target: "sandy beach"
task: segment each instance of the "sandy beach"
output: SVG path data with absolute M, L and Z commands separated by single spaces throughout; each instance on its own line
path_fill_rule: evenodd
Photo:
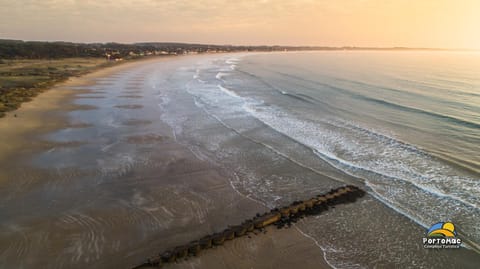
M 77 78 L 73 78 L 47 91 L 0 120 L 0 133 L 4 142 L 0 146 L 2 228 L 0 234 L 0 268 L 129 268 L 162 251 L 217 231 L 267 210 L 265 206 L 241 194 L 231 186 L 229 171 L 208 161 L 176 139 L 171 127 L 155 116 L 158 111 L 157 104 L 142 100 L 150 98 L 141 68 L 150 64 L 163 65 L 165 70 L 178 68 L 175 62 L 188 61 L 187 57 L 174 57 L 129 63 L 105 69 Z M 328 268 L 321 250 L 312 239 L 305 237 L 295 228 L 278 230 L 273 229 L 236 240 L 169 267 L 174 268 L 288 268 L 300 264 L 305 268 Z M 115 122 L 104 125 L 107 118 L 101 109 L 104 105 L 107 115 L 115 110 Z M 106 158 L 98 156 L 98 142 Z M 125 78 L 120 86 L 111 82 Z M 135 112 L 144 109 L 141 114 Z

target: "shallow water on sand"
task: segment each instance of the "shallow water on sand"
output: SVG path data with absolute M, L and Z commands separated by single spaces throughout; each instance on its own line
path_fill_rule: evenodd
M 0 268 L 85 268 L 115 268 L 133 265 L 152 254 L 242 221 L 267 207 L 271 208 L 309 197 L 346 183 L 363 185 L 371 194 L 357 203 L 340 206 L 324 214 L 301 221 L 297 226 L 323 249 L 328 263 L 339 268 L 400 267 L 475 268 L 480 261 L 479 255 L 467 249 L 438 251 L 424 250 L 421 241 L 426 229 L 398 212 L 399 208 L 395 203 L 384 198 L 382 190 L 409 190 L 410 198 L 428 205 L 436 198 L 421 194 L 404 182 L 386 182 L 379 176 L 368 183 L 348 174 L 358 175 L 314 151 L 308 142 L 287 131 L 306 131 L 318 134 L 319 140 L 329 142 L 329 134 L 346 129 L 353 129 L 369 137 L 367 130 L 352 128 L 351 121 L 340 127 L 329 122 L 311 126 L 313 120 L 297 119 L 291 115 L 303 116 L 313 101 L 297 94 L 293 99 L 278 91 L 275 98 L 270 82 L 263 80 L 263 71 L 254 70 L 250 65 L 261 67 L 276 62 L 265 55 L 253 55 L 240 60 L 243 55 L 210 55 L 149 62 L 99 79 L 92 85 L 72 89 L 79 92 L 74 100 L 79 109 L 68 112 L 68 126 L 36 137 L 45 143 L 45 149 L 33 155 L 18 156 L 22 161 L 0 165 L 8 181 L 2 183 L 0 207 Z M 474 239 L 479 237 L 476 229 L 458 222 Z M 472 209 L 457 206 L 458 217 L 462 217 Z M 348 149 L 338 149 L 337 154 L 349 155 Z M 384 143 L 396 145 L 394 141 L 382 138 Z M 291 123 L 285 131 L 279 123 Z M 464 196 L 465 200 L 474 203 L 470 196 Z M 374 149 L 382 145 L 370 143 Z M 309 110 L 320 115 L 327 113 Z

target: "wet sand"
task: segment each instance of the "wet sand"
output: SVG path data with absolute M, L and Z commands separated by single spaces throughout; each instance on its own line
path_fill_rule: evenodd
M 40 95 L 0 121 L 0 133 L 4 143 L 0 144 L 0 222 L 0 268 L 129 268 L 142 262 L 145 258 L 175 246 L 223 229 L 267 210 L 265 206 L 237 192 L 230 181 L 233 174 L 177 139 L 169 124 L 163 123 L 157 101 L 153 96 L 162 96 L 162 89 L 144 75 L 144 69 L 151 65 L 162 65 L 159 71 L 175 73 L 179 61 L 191 61 L 186 56 L 136 62 L 102 70 L 79 78 L 73 78 Z M 268 228 L 267 233 L 241 238 L 169 267 L 176 268 L 290 268 L 300 265 L 304 268 L 328 268 L 321 250 L 312 239 L 306 237 L 296 228 L 277 230 Z
M 247 237 L 238 238 L 232 241 L 227 241 L 224 245 L 202 253 L 199 258 L 191 258 L 168 267 L 177 269 L 184 268 L 269 268 L 293 268 L 297 267 L 302 268 L 330 268 L 321 255 L 321 251 L 315 244 L 313 240 L 306 240 L 299 230 L 295 228 L 277 230 L 275 227 L 269 227 L 263 232 L 258 232 Z
M 0 132 L 3 139 L 9 143 L 0 143 L 0 160 L 4 160 L 8 157 L 15 157 L 19 151 L 32 150 L 37 150 L 41 145 L 43 141 L 38 141 L 35 137 L 52 130 L 68 127 L 83 127 L 77 124 L 69 122 L 65 114 L 74 110 L 88 109 L 88 107 L 75 104 L 71 101 L 80 91 L 73 91 L 70 87 L 86 87 L 95 83 L 96 79 L 116 73 L 127 68 L 132 68 L 146 61 L 139 61 L 111 67 L 108 67 L 80 77 L 72 77 L 35 97 L 32 101 L 24 103 L 18 110 L 7 112 L 5 117 L 0 122 Z M 94 94 L 97 92 L 90 90 L 83 90 L 83 93 L 89 93 Z

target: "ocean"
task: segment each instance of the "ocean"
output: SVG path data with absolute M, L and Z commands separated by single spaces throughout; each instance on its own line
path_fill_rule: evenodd
M 233 56 L 198 63 L 186 90 L 195 100 L 196 105 L 224 126 L 256 143 L 279 157 L 288 159 L 298 166 L 328 176 L 337 181 L 364 185 L 368 192 L 391 210 L 400 214 L 421 227 L 427 228 L 440 221 L 452 221 L 467 246 L 477 249 L 480 242 L 480 89 L 480 54 L 467 52 L 401 51 L 388 52 L 372 51 L 334 51 L 328 52 L 279 53 Z M 287 174 L 252 163 L 253 156 L 231 156 L 236 154 L 243 155 L 242 149 L 233 150 L 223 144 L 224 136 L 204 143 L 215 153 L 217 162 L 229 163 L 230 168 L 243 174 L 243 179 L 236 183 L 242 191 L 272 207 L 282 203 L 273 203 L 302 190 L 301 174 Z M 344 248 L 347 252 L 358 253 L 358 248 L 332 245 L 322 245 L 323 250 Z M 395 232 L 394 223 L 385 222 L 384 232 Z M 346 261 L 332 255 L 331 262 L 345 265 Z M 254 173 L 257 169 L 271 171 L 270 175 Z M 323 184 L 313 180 L 305 189 Z M 183 126 L 177 122 L 172 122 L 172 126 Z M 277 142 L 279 135 L 285 142 Z M 375 213 L 370 212 L 371 217 L 375 219 Z M 338 172 L 329 172 L 332 167 Z M 407 236 L 405 240 L 414 240 Z

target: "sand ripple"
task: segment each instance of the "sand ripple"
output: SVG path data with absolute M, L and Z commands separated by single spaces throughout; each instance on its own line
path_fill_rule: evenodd
M 122 95 L 118 96 L 118 98 L 141 98 L 144 96 L 138 95 Z
M 148 125 L 152 123 L 152 122 L 148 120 L 134 119 L 130 119 L 123 122 L 121 123 L 124 125 L 131 126 Z
M 143 108 L 143 105 L 133 104 L 127 104 L 125 105 L 118 105 L 114 106 L 117 108 L 126 109 L 138 109 Z

